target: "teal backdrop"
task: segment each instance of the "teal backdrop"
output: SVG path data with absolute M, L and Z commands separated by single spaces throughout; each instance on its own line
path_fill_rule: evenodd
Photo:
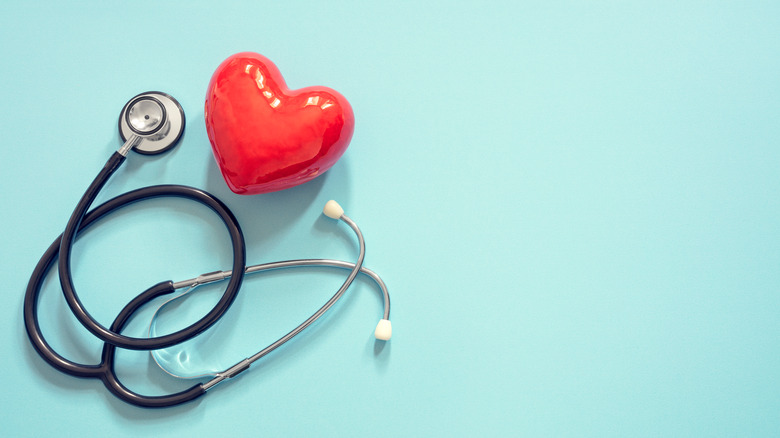
M 780 2 L 654 1 L 361 2 L 357 1 L 4 2 L 0 14 L 0 113 L 2 188 L 1 424 L 2 436 L 592 436 L 780 436 Z M 194 403 L 161 411 L 130 407 L 107 393 L 100 382 L 62 375 L 45 364 L 28 343 L 22 318 L 23 292 L 39 256 L 61 231 L 78 199 L 120 141 L 115 124 L 126 100 L 148 89 L 169 92 L 181 102 L 188 119 L 184 137 L 177 149 L 155 158 L 133 154 L 101 193 L 100 201 L 139 187 L 167 183 L 202 187 L 225 201 L 243 225 L 250 263 L 308 257 L 355 259 L 356 245 L 348 229 L 320 216 L 327 199 L 337 199 L 366 234 L 367 266 L 382 274 L 391 292 L 394 338 L 385 346 L 375 343 L 371 334 L 382 313 L 380 297 L 371 283 L 361 279 L 325 318 L 300 337 Z M 229 191 L 217 169 L 205 131 L 203 111 L 207 83 L 220 61 L 239 51 L 256 51 L 275 61 L 291 88 L 322 84 L 340 91 L 352 104 L 357 120 L 353 141 L 343 158 L 323 176 L 300 187 L 268 195 L 238 196 Z M 74 248 L 74 278 L 86 308 L 106 326 L 133 295 L 161 280 L 181 280 L 230 266 L 231 256 L 226 230 L 208 209 L 182 201 L 160 199 L 123 210 L 84 235 Z M 288 331 L 328 299 L 345 273 L 315 270 L 250 277 L 224 321 L 187 347 L 192 367 L 224 363 L 251 354 Z M 73 360 L 97 363 L 101 346 L 70 314 L 52 272 L 40 299 L 41 326 L 54 347 Z M 161 372 L 144 352 L 120 351 L 117 370 L 130 388 L 148 395 L 189 386 Z M 222 292 L 215 285 L 162 317 L 161 329 L 173 330 L 200 316 Z M 127 332 L 143 336 L 151 310 L 136 317 Z

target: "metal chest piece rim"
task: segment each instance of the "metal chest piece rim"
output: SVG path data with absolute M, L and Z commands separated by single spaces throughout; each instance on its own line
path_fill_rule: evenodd
M 185 123 L 184 111 L 178 101 L 169 94 L 156 91 L 149 91 L 134 96 L 123 108 L 120 114 L 118 122 L 120 136 L 123 142 L 133 135 L 141 136 L 141 141 L 132 149 L 139 153 L 149 155 L 159 154 L 171 149 L 178 143 L 184 131 Z

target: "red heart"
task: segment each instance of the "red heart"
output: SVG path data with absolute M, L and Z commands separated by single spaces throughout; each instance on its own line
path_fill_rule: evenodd
M 350 105 L 344 97 L 332 89 L 318 86 L 294 90 L 288 89 L 280 72 L 270 60 L 256 53 L 246 52 L 232 55 L 220 65 L 211 78 L 205 102 L 205 124 L 215 157 L 225 180 L 232 191 L 239 194 L 258 194 L 286 189 L 309 181 L 328 170 L 345 152 L 354 131 L 354 116 Z

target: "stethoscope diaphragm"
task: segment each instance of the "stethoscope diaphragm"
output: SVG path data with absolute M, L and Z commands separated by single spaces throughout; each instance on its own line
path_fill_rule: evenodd
M 133 148 L 136 152 L 149 155 L 159 154 L 174 147 L 183 134 L 185 123 L 184 111 L 178 101 L 168 94 L 155 91 L 149 91 L 136 96 L 123 107 L 119 117 L 119 130 L 121 138 L 124 142 L 133 135 L 141 136 L 141 141 Z

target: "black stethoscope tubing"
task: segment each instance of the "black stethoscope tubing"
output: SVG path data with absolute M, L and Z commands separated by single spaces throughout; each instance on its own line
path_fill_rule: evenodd
M 114 358 L 117 345 L 105 341 L 100 364 L 94 365 L 80 364 L 65 358 L 52 349 L 41 332 L 37 317 L 38 298 L 45 278 L 61 251 L 62 234 L 51 244 L 37 264 L 29 281 L 24 300 L 24 320 L 29 339 L 40 356 L 54 368 L 64 373 L 78 377 L 100 379 L 109 391 L 124 401 L 143 407 L 159 407 L 175 405 L 191 400 L 205 393 L 201 383 L 183 391 L 163 396 L 144 396 L 131 391 L 120 382 L 114 370 Z M 95 223 L 110 213 L 136 202 L 159 197 L 176 197 L 189 199 L 207 206 L 216 212 L 225 223 L 230 233 L 234 252 L 234 272 L 240 273 L 233 278 L 240 278 L 235 282 L 230 282 L 220 302 L 232 303 L 240 287 L 245 265 L 245 249 L 243 235 L 235 217 L 223 203 L 205 191 L 181 185 L 159 185 L 138 189 L 118 196 L 100 205 L 82 217 L 74 234 L 74 238 Z M 172 281 L 165 281 L 153 286 L 140 294 L 124 307 L 107 331 L 123 338 L 136 339 L 120 335 L 121 330 L 136 310 L 153 299 L 175 291 Z M 216 311 L 212 312 L 197 323 L 171 335 L 150 339 L 159 343 L 158 339 L 164 339 L 166 344 L 173 345 L 197 335 L 214 323 L 206 319 Z M 218 306 L 214 309 L 219 311 L 217 319 L 227 310 L 227 305 L 222 309 Z M 155 347 L 135 349 L 151 349 Z
M 227 226 L 233 246 L 233 272 L 240 274 L 231 278 L 221 299 L 210 312 L 191 325 L 174 333 L 152 338 L 140 338 L 125 336 L 104 327 L 91 316 L 80 301 L 73 282 L 71 272 L 71 255 L 73 243 L 78 234 L 80 225 L 89 207 L 110 177 L 122 163 L 126 157 L 118 153 L 114 153 L 82 197 L 70 218 L 60 240 L 58 269 L 60 281 L 65 298 L 71 310 L 76 317 L 90 332 L 103 341 L 122 348 L 137 350 L 150 350 L 164 348 L 181 343 L 198 335 L 213 325 L 226 312 L 233 302 L 241 286 L 246 261 L 244 239 L 239 225 L 233 214 L 222 202 L 203 191 L 185 186 L 173 185 L 148 187 L 129 193 L 128 201 L 113 208 L 115 209 L 138 200 L 164 196 L 171 196 L 187 198 L 200 202 L 215 211 Z M 126 199 L 121 196 L 115 199 Z

